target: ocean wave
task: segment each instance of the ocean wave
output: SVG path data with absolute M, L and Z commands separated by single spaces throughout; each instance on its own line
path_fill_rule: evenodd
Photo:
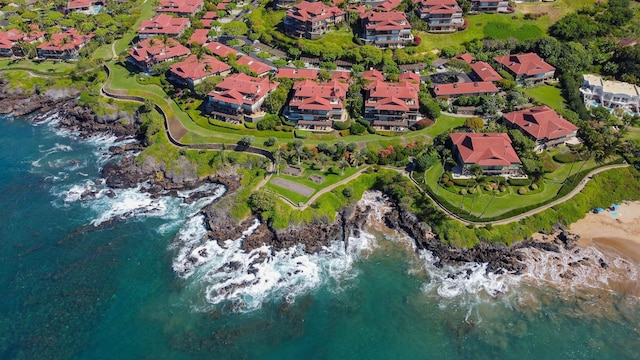
M 458 264 L 445 264 L 439 268 L 435 265 L 438 259 L 430 252 L 426 250 L 419 250 L 418 255 L 422 268 L 427 274 L 429 281 L 423 285 L 424 292 L 431 292 L 435 291 L 440 297 L 447 299 L 464 297 L 475 298 L 480 298 L 484 297 L 495 298 L 507 292 L 512 284 L 517 283 L 518 276 L 507 274 L 498 274 L 487 271 L 487 263 L 477 263 L 473 262 Z
M 266 245 L 248 252 L 242 251 L 242 241 L 261 225 L 257 219 L 237 239 L 205 240 L 206 229 L 204 215 L 191 217 L 180 230 L 170 249 L 176 252 L 172 266 L 175 273 L 190 283 L 205 299 L 206 304 L 193 306 L 199 311 L 205 311 L 214 306 L 225 303 L 233 303 L 237 311 L 251 311 L 257 309 L 267 300 L 280 298 L 292 303 L 299 296 L 325 285 L 332 291 L 339 291 L 358 274 L 354 269 L 355 262 L 370 253 L 377 245 L 376 237 L 365 232 L 349 237 L 347 242 L 335 241 L 317 253 L 311 254 L 305 252 L 302 244 L 275 252 L 270 246 Z

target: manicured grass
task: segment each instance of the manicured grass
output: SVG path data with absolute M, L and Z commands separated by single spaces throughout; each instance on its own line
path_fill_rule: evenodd
M 508 186 L 506 192 L 497 194 L 492 201 L 493 193 L 485 190 L 482 186 L 478 188 L 479 191 L 474 194 L 461 195 L 458 191 L 464 187 L 445 188 L 442 185 L 438 191 L 439 196 L 457 208 L 459 213 L 467 214 L 471 210 L 471 215 L 478 216 L 486 209 L 483 218 L 497 217 L 509 211 L 537 204 L 542 203 L 554 197 L 559 191 L 570 170 L 575 174 L 582 165 L 582 162 L 577 162 L 571 170 L 571 164 L 558 164 L 558 169 L 552 173 L 546 175 L 540 189 L 527 192 L 524 196 L 517 193 L 519 186 Z M 442 173 L 442 165 L 437 163 L 425 173 L 425 179 L 428 185 L 434 192 L 438 185 L 438 180 Z M 596 167 L 596 163 L 592 160 L 589 160 L 586 165 L 582 167 L 582 171 L 591 169 Z M 489 207 L 486 206 L 490 203 Z
M 441 49 L 450 46 L 462 44 L 471 40 L 489 37 L 496 39 L 507 39 L 511 37 L 516 38 L 521 40 L 537 38 L 545 35 L 547 27 L 551 25 L 548 20 L 548 16 L 544 16 L 536 20 L 527 20 L 523 19 L 523 14 L 517 12 L 513 14 L 488 14 L 484 13 L 475 15 L 469 15 L 467 18 L 469 22 L 468 29 L 449 34 L 440 34 L 420 33 L 419 36 L 423 39 L 418 50 L 425 51 L 430 51 L 436 49 Z M 516 15 L 515 19 L 511 18 Z
M 351 202 L 361 198 L 364 191 L 372 188 L 378 175 L 374 173 L 370 174 L 364 173 L 350 182 L 322 195 L 309 207 L 302 211 L 293 208 L 283 201 L 279 199 L 275 208 L 272 213 L 264 215 L 271 216 L 276 214 L 273 218 L 273 227 L 280 229 L 285 228 L 291 224 L 296 224 L 304 222 L 309 222 L 315 219 L 326 219 L 333 222 L 337 213 L 340 209 Z M 351 188 L 353 191 L 353 198 L 349 199 L 345 198 L 341 191 L 345 188 Z
M 551 2 L 525 2 L 517 4 L 516 8 L 519 13 L 525 13 L 540 14 L 545 13 L 549 15 L 543 17 L 549 22 L 549 26 L 557 21 L 565 15 L 576 10 L 586 7 L 592 7 L 598 0 L 583 0 L 579 1 L 573 0 L 556 0 Z
M 36 62 L 24 59 L 22 60 L 15 60 L 7 59 L 5 60 L 0 60 L 0 69 L 19 69 L 28 70 L 35 73 L 49 76 L 62 75 L 67 75 L 76 68 L 75 62 L 69 62 L 53 61 L 49 60 Z
M 566 110 L 566 106 L 564 98 L 561 95 L 561 90 L 558 86 L 554 85 L 542 85 L 526 89 L 525 90 L 526 95 L 535 99 L 535 100 L 547 105 L 553 109 L 559 111 Z

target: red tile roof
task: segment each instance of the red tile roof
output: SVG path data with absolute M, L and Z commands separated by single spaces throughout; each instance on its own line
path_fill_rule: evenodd
M 192 55 L 183 61 L 171 66 L 171 71 L 175 74 L 184 79 L 189 79 L 196 81 L 210 76 L 219 74 L 230 70 L 232 68 L 227 64 L 220 61 L 214 57 L 208 55 L 204 55 L 199 62 L 196 55 Z
M 23 39 L 24 35 L 21 31 L 16 29 L 0 32 L 0 48 L 5 49 L 9 49 L 13 48 L 15 42 L 19 40 Z
M 286 16 L 305 22 L 309 21 L 312 22 L 318 21 L 346 14 L 342 10 L 335 6 L 328 6 L 319 1 L 315 2 L 302 1 L 287 11 Z
M 411 26 L 404 13 L 397 11 L 379 12 L 369 11 L 361 15 L 361 19 L 365 20 L 365 25 L 366 29 L 377 31 L 385 31 L 394 30 L 411 29 Z
M 546 106 L 540 106 L 524 110 L 508 113 L 503 115 L 505 120 L 512 124 L 516 125 L 525 132 L 537 140 L 548 139 L 550 140 L 564 137 L 570 135 L 579 128 L 560 116 L 553 110 Z
M 521 162 L 517 154 L 513 148 L 509 136 L 505 133 L 452 133 L 450 136 L 462 159 L 465 164 L 476 164 L 480 166 L 505 166 L 513 164 L 520 164 Z
M 479 61 L 471 64 L 472 71 L 479 77 L 481 81 L 498 81 L 502 79 L 498 72 L 493 69 L 488 63 Z
M 436 96 L 451 96 L 473 94 L 479 93 L 483 94 L 492 93 L 498 93 L 499 89 L 491 82 L 470 82 L 468 83 L 442 84 L 435 85 L 434 92 Z
M 364 5 L 356 6 L 358 5 L 350 5 L 348 8 L 348 10 L 357 12 L 358 14 L 362 14 L 366 12 L 367 10 L 366 6 Z
M 241 73 L 239 74 L 234 74 L 226 78 L 216 86 L 215 90 L 208 94 L 212 99 L 232 104 L 240 105 L 244 104 L 249 105 L 253 105 L 263 97 L 267 95 L 269 91 L 273 90 L 280 84 L 277 82 L 273 82 L 266 78 L 257 78 Z
M 187 44 L 196 43 L 203 45 L 207 43 L 209 30 L 207 29 L 196 29 L 190 38 Z
M 362 75 L 362 78 L 366 80 L 374 81 L 378 80 L 383 81 L 385 78 L 384 74 L 380 71 L 375 69 L 369 69 L 371 70 L 364 71 Z
M 351 76 L 350 72 L 346 71 L 333 71 L 331 75 L 332 75 L 332 80 L 337 80 L 343 82 L 349 82 L 351 78 Z
M 156 10 L 158 12 L 167 12 L 181 14 L 188 14 L 193 15 L 202 8 L 204 0 L 160 0 L 159 5 Z
M 343 108 L 346 95 L 348 89 L 348 85 L 336 80 L 326 83 L 320 83 L 310 80 L 304 80 L 295 83 L 293 87 L 294 93 L 289 105 L 303 110 L 325 110 L 330 111 L 334 109 L 339 109 Z
M 403 73 L 398 76 L 398 80 L 401 81 L 407 81 L 411 83 L 420 84 L 421 79 L 419 75 L 413 72 L 408 71 Z
M 426 14 L 449 14 L 462 13 L 462 9 L 455 0 L 423 0 L 419 1 L 420 7 L 420 12 Z
M 389 11 L 394 9 L 400 5 L 402 1 L 403 0 L 385 0 L 385 1 L 381 3 L 374 7 L 374 9 L 381 11 Z
M 528 75 L 528 76 L 547 73 L 547 72 L 556 71 L 554 67 L 547 63 L 535 53 L 528 53 L 524 54 L 516 54 L 497 57 L 493 58 L 499 63 L 506 67 L 515 74 L 520 75 Z
M 470 64 L 475 60 L 475 57 L 469 53 L 462 53 L 464 54 L 459 54 L 453 57 L 453 59 L 462 60 Z
M 419 107 L 418 96 L 418 91 L 411 83 L 389 83 L 381 81 L 374 81 L 368 88 L 367 99 L 365 103 L 365 107 L 372 107 L 378 110 L 397 111 L 417 111 Z
M 40 45 L 38 49 L 50 51 L 66 51 L 78 48 L 82 46 L 90 39 L 94 36 L 93 34 L 83 35 L 79 34 L 75 28 L 71 28 L 66 31 L 62 33 L 51 34 L 51 40 Z
M 87 8 L 93 5 L 98 3 L 102 4 L 105 2 L 102 0 L 70 0 L 67 5 L 67 9 L 76 9 Z
M 227 57 L 231 54 L 237 55 L 235 54 L 239 53 L 234 49 L 218 42 L 211 42 L 207 44 L 206 43 L 205 48 L 209 50 L 215 55 L 222 57 Z
M 277 78 L 301 79 L 305 79 L 316 80 L 318 76 L 319 71 L 315 69 L 308 69 L 286 68 L 280 68 L 275 76 Z
M 186 18 L 174 18 L 166 14 L 159 14 L 150 20 L 143 20 L 138 30 L 139 34 L 164 34 L 172 36 L 178 35 L 190 24 L 190 20 Z
M 205 13 L 205 15 L 201 18 L 204 20 L 214 20 L 218 18 L 217 14 L 218 13 L 213 11 L 209 11 Z
M 148 38 L 137 44 L 128 52 L 135 61 L 149 65 L 187 55 L 190 53 L 189 49 L 185 47 L 173 39 L 167 39 L 167 43 L 165 45 L 160 38 Z
M 248 66 L 250 70 L 260 76 L 270 71 L 275 68 L 256 60 L 249 56 L 242 56 L 236 61 L 240 65 L 244 65 Z

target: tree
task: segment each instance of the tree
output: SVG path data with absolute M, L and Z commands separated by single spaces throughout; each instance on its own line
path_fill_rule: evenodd
M 349 199 L 353 197 L 353 189 L 351 188 L 344 188 L 342 192 L 342 193 L 345 197 Z
M 481 118 L 477 117 L 471 117 L 466 120 L 464 126 L 468 128 L 474 132 L 478 131 L 484 127 L 484 122 Z
M 470 72 L 471 72 L 471 68 L 470 64 L 469 64 L 463 60 L 456 59 L 452 59 L 447 62 L 446 66 L 449 71 L 457 75 L 458 74 L 466 74 Z
M 248 205 L 254 213 L 261 214 L 265 212 L 273 210 L 276 204 L 275 198 L 273 194 L 260 189 L 259 191 L 252 193 L 249 197 Z
M 303 152 L 303 148 L 304 144 L 302 140 L 298 139 L 297 139 L 292 142 L 292 143 L 295 153 L 297 157 L 297 161 L 298 165 L 300 165 L 300 161 L 301 155 Z
M 270 146 L 274 146 L 277 142 L 277 138 L 273 136 L 270 136 L 264 143 L 264 145 L 270 147 Z
M 248 32 L 248 27 L 244 22 L 240 21 L 232 21 L 222 25 L 221 28 L 222 33 L 228 36 L 232 37 L 236 37 L 246 35 Z
M 239 142 L 238 143 L 239 145 L 244 147 L 248 147 L 252 145 L 254 141 L 254 137 L 252 136 L 243 136 Z
M 423 153 L 422 155 L 418 156 L 415 160 L 415 170 L 419 172 L 423 172 L 427 170 L 433 166 L 438 160 L 436 156 L 428 153 Z

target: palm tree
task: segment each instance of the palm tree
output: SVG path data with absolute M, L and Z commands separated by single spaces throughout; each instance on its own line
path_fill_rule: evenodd
M 488 208 L 498 192 L 499 191 L 494 190 L 493 194 L 489 202 L 485 207 L 481 214 L 480 213 L 479 218 L 483 218 L 482 217 Z
M 569 177 L 572 173 L 572 170 L 576 162 L 580 157 L 579 153 L 581 148 L 576 148 L 570 147 L 570 152 L 575 155 L 576 155 L 576 160 L 573 161 L 571 165 L 570 170 L 565 179 L 563 182 L 564 183 L 566 182 Z
M 452 162 L 453 160 L 451 150 L 447 149 L 443 149 L 440 153 L 440 155 L 442 163 L 443 170 L 441 176 L 439 177 L 437 186 L 436 191 L 436 195 L 438 194 L 441 180 L 446 171 L 446 165 Z

